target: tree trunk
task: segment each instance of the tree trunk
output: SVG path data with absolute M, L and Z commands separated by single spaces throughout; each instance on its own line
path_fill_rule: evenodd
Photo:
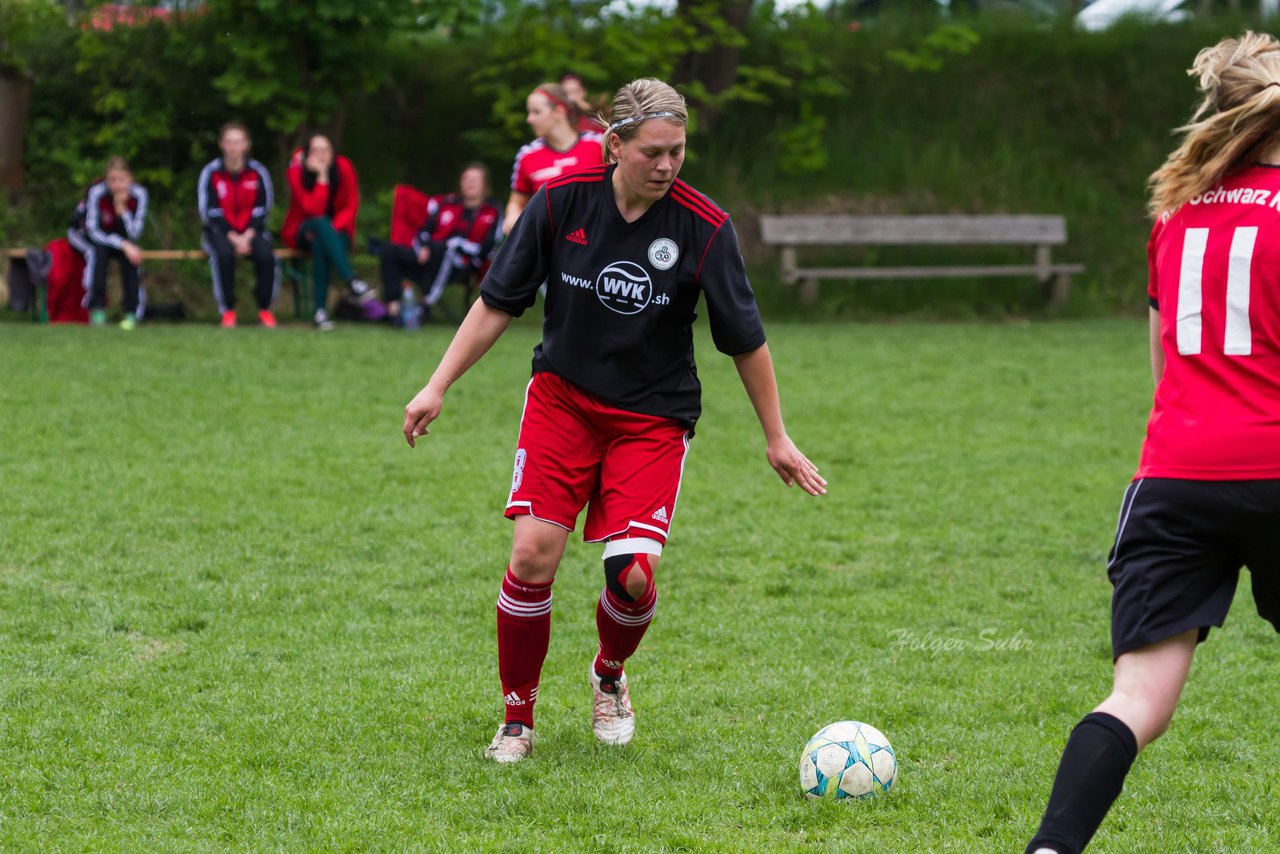
M 674 76 L 677 84 L 701 83 L 711 96 L 718 95 L 732 86 L 735 81 L 740 58 L 740 48 L 724 44 L 717 40 L 705 49 L 684 54 L 677 63 Z M 738 33 L 744 33 L 754 0 L 678 0 L 677 15 L 688 21 L 701 38 L 708 35 L 707 28 L 698 23 L 693 10 L 711 5 L 723 22 Z M 701 109 L 699 116 L 702 127 L 708 130 L 716 119 L 715 104 L 698 104 Z
M 23 75 L 15 71 L 0 67 L 0 189 L 15 191 L 21 189 L 23 182 L 23 147 L 29 107 L 30 83 Z

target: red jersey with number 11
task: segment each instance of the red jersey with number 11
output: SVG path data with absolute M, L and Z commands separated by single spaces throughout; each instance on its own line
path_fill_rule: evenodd
M 1160 340 L 1165 358 L 1165 370 L 1158 384 L 1137 477 L 1165 477 L 1198 480 L 1250 480 L 1280 478 L 1280 168 L 1256 166 L 1226 178 L 1221 185 L 1195 197 L 1154 226 L 1148 248 L 1151 305 L 1160 312 Z

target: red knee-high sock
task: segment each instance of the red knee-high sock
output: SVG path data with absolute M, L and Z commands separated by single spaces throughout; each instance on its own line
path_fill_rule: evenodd
M 657 591 L 653 583 L 638 601 L 627 602 L 606 587 L 602 592 L 597 606 L 596 619 L 600 643 L 599 651 L 594 664 L 596 672 L 600 676 L 617 678 L 622 674 L 625 661 L 635 652 L 651 621 L 656 607 Z
M 551 582 L 536 584 L 521 581 L 513 575 L 508 567 L 499 595 L 497 607 L 497 630 L 500 676 L 506 711 L 506 723 L 517 722 L 529 727 L 533 727 L 533 713 L 541 670 L 549 645 L 552 601 Z

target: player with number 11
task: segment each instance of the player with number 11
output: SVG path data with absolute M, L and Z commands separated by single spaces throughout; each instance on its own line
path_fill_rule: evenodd
M 1152 212 L 1156 218 L 1149 245 L 1150 352 L 1156 390 L 1138 470 L 1122 501 L 1108 572 L 1114 587 L 1112 604 L 1113 692 L 1070 734 L 1042 824 L 1027 850 L 1030 854 L 1074 854 L 1085 847 L 1113 803 L 1138 752 L 1167 730 L 1198 644 L 1225 621 L 1242 566 L 1249 567 L 1258 612 L 1280 630 L 1280 211 L 1270 203 L 1280 196 L 1280 42 L 1268 35 L 1248 33 L 1199 52 L 1191 70 L 1206 95 L 1180 146 L 1152 177 Z

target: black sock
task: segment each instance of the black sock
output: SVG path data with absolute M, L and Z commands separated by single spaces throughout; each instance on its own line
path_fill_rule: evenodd
M 1030 854 L 1041 847 L 1047 847 L 1065 854 L 1079 854 L 1089 842 L 1122 789 L 1125 777 L 1138 752 L 1136 738 L 1128 726 L 1112 715 L 1096 711 L 1086 716 L 1071 733 L 1060 762 L 1044 817 L 1038 831 L 1026 850 Z

